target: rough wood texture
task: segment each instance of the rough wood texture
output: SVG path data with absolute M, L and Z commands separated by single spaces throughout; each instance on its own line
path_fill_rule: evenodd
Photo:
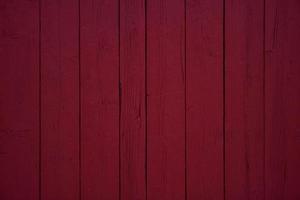
M 227 3 L 225 9 L 225 81 L 225 126 L 226 130 L 225 139 L 225 194 L 226 199 L 238 200 L 241 199 L 264 199 L 264 180 L 265 176 L 264 171 L 264 43 L 264 6 L 263 1 L 258 0 L 248 1 L 240 1 L 234 0 Z
M 147 104 L 147 154 L 148 200 L 154 200 L 158 199 L 167 200 L 185 200 L 185 47 L 184 0 L 155 0 L 148 1 L 147 8 L 147 93 L 148 97 Z
M 245 200 L 300 200 L 300 141 L 300 59 L 300 5 L 299 0 L 72 0 L 0 0 L 0 200 L 99 200 Z
M 223 2 L 219 0 L 207 0 L 203 1 L 195 0 L 187 0 L 186 21 L 186 104 L 186 126 L 187 142 L 186 146 L 187 150 L 187 197 L 191 200 L 203 199 L 218 200 L 223 198 L 223 102 L 223 15 Z
M 145 150 L 145 128 L 146 130 L 145 121 L 145 5 L 143 0 L 122 0 L 120 6 L 120 83 L 119 87 L 120 93 L 120 196 L 122 200 L 130 200 L 134 199 L 138 200 L 142 200 L 146 199 L 146 176 L 145 165 L 146 161 Z
M 79 125 L 79 92 L 78 88 L 79 84 L 79 65 L 78 30 L 79 32 L 78 19 L 79 15 L 78 8 L 78 3 L 72 0 L 58 1 L 60 0 L 43 0 L 41 3 L 41 120 L 41 198 L 44 200 L 56 199 L 75 200 L 79 200 Z
M 118 1 L 114 0 L 89 0 L 85 1 L 81 1 L 81 38 L 80 42 L 81 50 L 81 96 L 82 101 L 81 109 L 82 129 L 81 131 L 82 137 L 82 199 L 89 200 L 100 199 L 113 200 L 117 200 L 119 196 L 119 87 L 119 64 L 118 13 Z
M 299 171 L 300 167 L 300 101 L 300 59 L 299 55 L 300 49 L 300 5 L 298 0 L 276 1 L 267 0 L 266 3 L 266 89 L 266 182 L 266 200 L 293 200 L 300 199 L 300 192 L 299 188 L 300 182 L 300 175 Z
M 0 97 L 0 179 L 0 199 L 7 200 L 15 200 L 26 199 L 37 200 L 39 196 L 39 5 L 37 1 L 20 1 L 16 0 L 6 1 L 1 0 L 0 3 Z

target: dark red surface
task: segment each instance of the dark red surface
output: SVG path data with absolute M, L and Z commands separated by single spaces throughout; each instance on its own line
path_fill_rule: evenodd
M 0 199 L 7 200 L 27 199 L 34 200 L 39 200 L 39 165 L 40 161 L 39 156 L 39 129 L 40 125 L 39 110 L 39 89 L 40 85 L 39 78 L 39 3 L 36 1 L 24 1 L 14 0 L 10 1 L 0 0 L 0 59 L 1 63 L 0 68 L 0 165 Z
M 282 1 L 275 2 L 270 0 L 266 0 L 266 35 L 265 46 L 266 54 L 265 65 L 266 69 L 265 74 L 266 101 L 265 114 L 265 145 L 266 195 L 266 199 L 271 200 L 288 199 L 300 199 L 300 192 L 299 188 L 300 182 L 300 102 L 300 36 L 300 2 L 296 0 Z
M 264 184 L 265 180 L 264 159 L 264 59 L 264 2 L 259 0 L 245 1 L 242 2 L 233 0 L 231 4 L 227 4 L 225 8 L 225 22 L 226 26 L 225 31 L 225 64 L 226 68 L 225 73 L 225 86 L 226 90 L 225 97 L 225 133 L 226 137 L 225 142 L 225 191 L 226 199 L 238 200 L 243 199 L 264 199 Z
M 85 199 L 89 200 L 96 199 L 118 199 L 119 193 L 119 92 L 118 88 L 119 80 L 119 54 L 118 46 L 119 42 L 118 35 L 118 4 L 117 0 L 106 0 L 96 4 L 93 0 L 80 1 L 80 31 L 80 47 L 81 63 L 80 67 L 81 85 L 81 147 L 81 199 Z
M 147 101 L 147 158 L 148 200 L 154 200 L 158 199 L 173 200 L 184 199 L 185 195 L 185 63 L 184 32 L 185 28 L 184 19 L 184 0 L 167 0 L 163 2 L 159 0 L 147 1 L 147 85 L 147 92 L 148 96 Z
M 68 199 L 79 200 L 79 186 L 79 136 L 79 120 L 78 116 L 79 112 L 79 92 L 78 88 L 79 84 L 78 35 L 78 5 L 72 0 L 65 0 L 60 3 L 52 0 L 43 0 L 41 6 L 41 47 L 40 51 L 41 61 L 40 69 L 41 75 L 40 83 L 41 91 L 40 89 L 41 105 L 40 110 L 41 114 L 40 118 L 41 128 L 40 136 L 41 142 L 40 146 L 41 150 L 40 182 L 41 199 L 49 200 L 54 199 Z
M 0 200 L 200 200 L 300 200 L 300 194 L 300 53 L 300 5 L 298 0 L 277 1 L 273 0 L 114 0 L 0 0 Z
M 187 141 L 186 146 L 187 154 L 186 162 L 187 178 L 187 199 L 195 200 L 202 199 L 218 200 L 223 199 L 224 193 L 224 189 L 223 136 L 223 97 L 223 25 L 223 2 L 216 0 L 206 0 L 198 1 L 188 0 L 186 14 L 186 131 Z

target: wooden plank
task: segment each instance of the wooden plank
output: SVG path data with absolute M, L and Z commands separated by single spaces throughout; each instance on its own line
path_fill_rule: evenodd
M 226 81 L 225 100 L 226 105 L 225 110 L 226 137 L 225 144 L 225 181 L 225 198 L 230 200 L 251 199 L 264 199 L 264 99 L 264 2 L 260 0 L 245 1 L 233 0 L 226 3 L 225 16 L 225 53 L 226 51 L 225 64 L 226 70 L 225 77 Z
M 82 198 L 88 200 L 100 199 L 117 200 L 119 196 L 119 87 L 119 62 L 118 15 L 118 0 L 88 0 L 86 1 L 81 1 L 81 63 L 82 105 Z
M 189 200 L 204 199 L 214 199 L 216 200 L 223 199 L 223 139 L 223 14 L 223 5 L 221 0 L 207 0 L 201 1 L 187 0 L 186 27 L 186 37 L 187 41 L 186 48 L 186 65 L 187 77 L 186 81 L 187 93 L 186 95 L 187 119 L 187 196 Z
M 120 87 L 120 154 L 120 195 L 121 199 L 126 200 L 138 199 L 141 200 L 145 199 L 146 195 L 145 176 L 145 123 L 145 7 L 144 0 L 122 0 L 120 3 Z
M 276 1 L 267 0 L 266 3 L 266 89 L 266 200 L 293 200 L 300 199 L 300 189 L 299 191 L 300 179 L 300 119 L 300 62 L 299 56 L 300 48 L 300 5 L 298 0 Z
M 39 196 L 39 5 L 38 1 L 24 1 L 12 0 L 10 1 L 0 1 L 0 58 L 1 62 L 0 73 L 0 163 L 0 199 L 7 200 L 13 200 L 26 199 L 37 200 Z
M 148 95 L 147 118 L 147 147 L 148 156 L 147 164 L 148 174 L 147 172 L 148 200 L 154 200 L 158 199 L 165 200 L 185 200 L 185 60 L 185 31 L 184 20 L 185 6 L 183 0 L 152 0 L 147 2 L 147 91 Z
M 57 0 L 42 0 L 41 3 L 41 160 L 41 198 L 45 200 L 56 199 L 74 200 L 79 199 L 79 102 L 79 73 L 78 40 L 78 23 L 79 15 L 77 2 L 72 0 L 67 0 L 63 1 Z

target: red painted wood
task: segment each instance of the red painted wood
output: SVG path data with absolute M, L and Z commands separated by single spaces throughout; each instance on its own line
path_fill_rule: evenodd
M 24 199 L 37 200 L 39 195 L 39 125 L 39 8 L 38 1 L 24 1 L 12 0 L 10 1 L 0 1 L 0 99 L 0 199 L 5 200 L 15 200 Z
M 120 198 L 123 200 L 130 200 L 134 199 L 141 200 L 145 199 L 146 195 L 145 176 L 145 118 L 145 5 L 143 0 L 122 0 L 120 3 L 120 113 L 120 186 Z
M 184 38 L 185 34 L 184 17 L 184 0 L 154 0 L 147 3 L 147 91 L 148 95 L 147 106 L 147 154 L 148 200 L 154 200 L 158 199 L 167 200 L 181 200 L 185 199 L 185 97 L 185 43 Z
M 44 200 L 57 199 L 74 200 L 79 199 L 79 103 L 79 80 L 78 35 L 78 3 L 71 0 L 62 1 L 56 0 L 43 0 L 41 3 L 41 198 Z
M 300 199 L 300 192 L 299 188 L 300 182 L 300 153 L 300 106 L 299 102 L 300 98 L 300 61 L 299 57 L 300 47 L 300 6 L 299 1 L 295 0 L 279 1 L 273 1 L 267 0 L 266 3 L 266 89 L 266 200 L 293 200 Z
M 98 199 L 117 200 L 119 196 L 119 91 L 118 86 L 119 82 L 119 78 L 118 19 L 118 0 L 90 0 L 81 2 L 81 71 L 82 117 L 82 199 L 91 200 Z
M 298 0 L 275 1 L 271 0 L 240 1 L 236 0 L 84 0 L 77 1 L 64 0 L 0 1 L 0 200 L 68 199 L 149 200 L 171 199 L 186 200 L 207 199 L 300 200 L 299 186 L 300 182 L 300 142 L 299 138 L 300 122 L 300 63 L 299 59 L 300 43 L 300 5 Z
M 218 0 L 209 0 L 201 1 L 187 0 L 186 23 L 186 38 L 187 42 L 186 47 L 186 65 L 186 81 L 187 93 L 186 92 L 187 121 L 187 196 L 189 200 L 207 199 L 214 200 L 223 199 L 223 107 L 223 21 L 222 17 L 223 9 L 222 1 Z
M 225 162 L 225 187 L 225 195 L 226 199 L 234 200 L 247 199 L 264 199 L 264 51 L 263 47 L 264 37 L 264 6 L 263 1 L 258 0 L 250 1 L 238 1 L 234 0 L 226 4 L 225 29 L 225 48 L 226 56 L 225 60 L 226 74 L 226 94 L 225 121 L 226 125 Z

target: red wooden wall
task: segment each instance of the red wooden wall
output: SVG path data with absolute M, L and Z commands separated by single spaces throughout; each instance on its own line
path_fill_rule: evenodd
M 0 200 L 219 200 L 300 200 L 300 0 L 87 0 L 0 0 Z

